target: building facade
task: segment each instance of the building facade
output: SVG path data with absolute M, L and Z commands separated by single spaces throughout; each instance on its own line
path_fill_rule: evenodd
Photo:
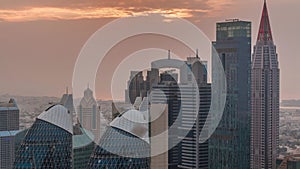
M 251 169 L 272 169 L 276 168 L 276 164 L 279 136 L 279 89 L 279 79 L 280 73 L 278 60 L 278 56 L 276 52 L 276 46 L 274 45 L 268 12 L 266 2 L 264 4 L 256 45 L 254 47 L 254 51 L 252 61 L 252 96 L 252 101 L 251 144 Z
M 8 131 L 19 130 L 19 109 L 17 105 L 15 100 L 14 99 L 10 99 L 8 103 L 4 102 L 1 102 L 0 105 L 0 131 Z
M 145 97 L 147 93 L 146 88 L 146 83 L 144 80 L 143 72 L 141 71 L 131 71 L 130 74 L 130 79 L 127 84 L 128 89 L 124 91 L 126 92 L 125 93 L 126 103 L 131 103 L 132 105 L 135 101 L 137 97 L 141 97 L 141 98 Z
M 95 137 L 95 142 L 98 143 L 100 138 L 100 123 L 101 119 L 100 112 L 98 108 L 97 103 L 93 95 L 93 91 L 91 89 L 87 88 L 84 92 L 84 96 L 81 100 L 78 109 L 78 115 L 79 121 L 83 128 L 84 128 L 92 132 Z
M 16 134 L 18 133 L 19 127 L 19 109 L 14 99 L 10 99 L 9 102 L 1 102 L 0 105 L 0 169 L 11 169 L 13 166 L 14 161 L 15 157 L 15 148 Z
M 157 123 L 162 124 L 161 128 L 165 128 L 165 121 L 167 120 L 168 130 L 167 144 L 169 148 L 168 152 L 159 156 L 154 157 L 156 161 L 160 161 L 165 166 L 163 161 L 168 161 L 168 169 L 185 168 L 199 168 L 208 169 L 208 142 L 200 143 L 200 133 L 207 129 L 203 128 L 208 116 L 209 108 L 210 110 L 211 92 L 210 84 L 207 83 L 207 77 L 206 62 L 200 60 L 197 53 L 195 57 L 190 57 L 184 62 L 185 66 L 174 60 L 166 59 L 156 61 L 151 64 L 153 66 L 163 64 L 169 64 L 180 70 L 180 82 L 176 70 L 172 69 L 160 74 L 160 80 L 158 84 L 153 86 L 151 92 L 151 105 L 166 105 L 167 114 L 163 116 L 167 119 L 158 119 L 158 122 L 151 122 L 155 124 Z M 157 126 L 155 126 L 153 132 L 157 134 Z M 167 158 L 167 160 L 158 159 L 158 157 Z M 198 92 L 199 94 L 199 99 L 196 99 Z M 197 104 L 199 112 L 196 112 Z M 199 104 L 195 103 L 199 100 Z M 197 83 L 197 87 L 194 83 L 193 82 Z
M 216 40 L 213 45 L 217 52 L 222 63 L 226 77 L 227 85 L 227 92 L 225 108 L 220 122 L 210 139 L 209 152 L 210 169 L 250 169 L 250 142 L 251 100 L 250 98 L 251 84 L 251 22 L 241 21 L 236 19 L 234 20 L 229 20 L 225 22 L 217 23 L 216 30 Z
M 90 157 L 93 152 L 94 148 L 95 148 L 94 137 L 91 131 L 89 131 L 81 127 L 80 124 L 76 124 L 73 129 L 73 133 L 74 133 L 72 138 L 73 144 L 73 169 L 82 169 L 86 168 L 87 165 Z
M 180 93 L 179 88 L 177 82 L 171 81 L 162 81 L 164 82 L 160 82 L 160 84 L 153 86 L 151 94 L 151 98 L 150 101 L 151 105 L 154 104 L 163 104 L 167 105 L 167 109 L 168 111 L 167 115 L 168 127 L 173 126 L 179 114 L 180 108 Z M 168 163 L 168 167 L 169 169 L 173 169 L 177 168 L 179 161 L 179 145 L 175 145 L 175 146 L 171 148 L 168 152 L 168 160 L 167 158 Z M 179 124 L 176 124 L 172 129 L 168 130 L 168 145 L 174 145 L 174 144 L 178 143 L 178 130 Z
M 112 121 L 108 127 L 106 131 L 101 138 L 99 144 L 94 151 L 89 161 L 87 168 L 90 169 L 148 169 L 150 168 L 150 148 L 148 134 L 148 125 L 145 120 L 147 114 L 136 110 L 129 110 L 120 116 L 119 116 Z
M 69 110 L 72 115 L 72 120 L 74 125 L 77 121 L 77 117 L 74 106 L 73 98 L 73 94 L 69 94 L 68 92 L 68 88 L 66 88 L 66 93 L 64 94 L 63 95 L 59 103 L 60 104 L 62 105 Z
M 58 105 L 54 105 L 45 110 L 43 113 L 38 116 L 36 120 L 32 126 L 28 131 L 19 149 L 16 153 L 16 156 L 13 168 L 18 169 L 29 169 L 34 168 L 39 169 L 62 168 L 72 168 L 72 136 L 73 132 L 72 119 L 72 115 L 64 106 Z

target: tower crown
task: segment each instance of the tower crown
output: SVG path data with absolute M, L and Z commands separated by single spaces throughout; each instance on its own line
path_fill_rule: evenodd
M 265 42 L 269 41 L 273 41 L 272 33 L 270 23 L 268 12 L 266 1 L 267 0 L 264 0 L 264 6 L 263 8 L 262 15 L 260 23 L 259 31 L 257 39 L 257 41 L 261 41 Z

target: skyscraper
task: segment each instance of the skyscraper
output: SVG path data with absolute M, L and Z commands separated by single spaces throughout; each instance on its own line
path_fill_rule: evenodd
M 63 105 L 63 106 L 69 110 L 72 115 L 72 120 L 74 124 L 77 122 L 77 118 L 73 102 L 73 94 L 69 94 L 68 90 L 68 86 L 66 89 L 66 93 L 64 94 L 63 95 L 61 99 L 59 104 Z
M 32 126 L 28 131 L 18 151 L 17 150 L 14 166 L 15 169 L 29 169 L 34 168 L 39 169 L 62 168 L 72 168 L 72 133 L 73 135 L 72 117 L 71 113 L 63 106 L 59 105 L 53 105 L 40 114 Z
M 93 152 L 94 148 L 95 148 L 94 137 L 91 131 L 89 131 L 83 128 L 82 127 L 80 124 L 76 124 L 73 129 L 73 132 L 74 134 L 72 138 L 73 146 L 73 169 L 82 169 L 86 167 L 88 163 L 90 157 Z
M 137 97 L 141 97 L 141 98 L 145 97 L 147 93 L 146 88 L 146 83 L 144 80 L 143 72 L 141 71 L 131 71 L 130 78 L 127 85 L 128 89 L 125 90 L 125 94 L 126 102 L 129 103 L 133 104 L 135 102 L 136 98 Z
M 94 151 L 91 157 L 87 168 L 90 169 L 148 169 L 150 168 L 150 159 L 149 157 L 150 149 L 148 133 L 148 122 L 144 119 L 148 119 L 146 118 L 147 112 L 142 112 L 135 110 L 128 110 L 128 111 L 117 117 L 111 122 L 106 131 L 101 138 L 99 144 Z
M 100 121 L 101 119 L 100 112 L 97 106 L 97 103 L 93 95 L 93 91 L 89 88 L 87 88 L 84 92 L 84 96 L 81 100 L 78 109 L 78 115 L 79 121 L 83 128 L 84 128 L 90 131 L 94 134 L 95 138 L 95 142 L 99 142 L 100 134 Z
M 168 169 L 185 168 L 208 168 L 208 142 L 200 143 L 199 137 L 201 132 L 207 129 L 203 128 L 205 122 L 206 122 L 210 106 L 211 96 L 211 91 L 210 84 L 207 83 L 207 74 L 205 62 L 200 60 L 198 55 L 195 57 L 189 57 L 185 63 L 184 61 L 185 66 L 180 65 L 180 83 L 178 80 L 178 75 L 174 70 L 166 71 L 160 75 L 160 82 L 152 87 L 151 96 L 151 105 L 166 104 L 168 113 L 164 117 L 166 118 L 168 126 L 168 136 L 167 144 L 169 148 L 167 155 L 161 155 L 162 158 L 168 158 Z M 163 63 L 174 63 L 174 65 L 178 64 L 177 60 L 164 59 L 152 62 L 151 66 L 159 65 Z M 165 120 L 160 118 L 159 122 L 151 122 L 155 124 L 162 124 L 162 128 L 165 128 L 164 124 Z M 198 91 L 200 99 L 196 99 Z M 196 112 L 197 108 L 197 104 L 200 112 Z M 194 79 L 197 84 L 197 87 L 193 82 Z M 195 102 L 200 100 L 199 105 Z M 155 133 L 160 131 L 156 129 Z M 166 144 L 163 141 L 162 144 Z M 163 162 L 166 160 L 160 160 Z
M 280 73 L 278 60 L 278 56 L 276 52 L 276 46 L 274 45 L 266 1 L 264 3 L 262 15 L 256 44 L 254 47 L 254 51 L 252 61 L 252 80 L 251 87 L 252 91 L 251 93 L 252 101 L 251 142 L 251 169 L 272 169 L 276 168 L 276 163 L 279 134 L 279 83 Z
M 222 118 L 218 126 L 210 139 L 209 151 L 210 167 L 212 169 L 250 169 L 250 130 L 251 112 L 250 107 L 251 73 L 251 22 L 241 21 L 237 19 L 233 20 L 229 20 L 225 22 L 217 23 L 216 41 L 212 43 L 217 52 L 222 63 L 226 77 L 227 85 L 227 92 L 226 103 Z
M 208 141 L 203 142 L 205 143 L 200 143 L 200 132 L 207 132 L 209 128 L 204 128 L 204 125 L 207 120 L 211 102 L 211 87 L 209 83 L 207 83 L 206 72 L 207 72 L 204 63 L 198 56 L 194 57 L 189 57 L 186 63 L 191 70 L 191 72 L 198 86 L 197 87 L 193 86 L 190 82 L 186 84 L 180 84 L 181 94 L 181 117 L 179 117 L 181 120 L 180 131 L 188 130 L 186 136 L 181 139 L 179 151 L 180 149 L 179 163 L 178 168 L 191 168 L 208 169 L 209 165 L 208 152 Z M 197 101 L 196 97 L 197 89 L 199 93 L 199 109 L 197 113 L 195 110 L 197 105 L 195 101 Z
M 166 104 L 167 106 L 168 114 L 167 112 L 168 127 L 172 126 L 176 120 L 179 114 L 180 108 L 180 93 L 179 88 L 177 83 L 174 79 L 166 78 L 167 79 L 161 78 L 165 81 L 161 81 L 158 85 L 154 85 L 151 92 L 151 104 Z M 175 146 L 171 148 L 168 152 L 168 167 L 169 169 L 173 169 L 177 168 L 179 161 L 179 145 L 175 145 Z M 177 126 L 174 126 L 173 130 L 169 130 L 168 133 L 168 143 L 169 147 L 174 144 L 178 142 L 178 124 L 176 124 Z
M 0 105 L 0 169 L 8 169 L 12 168 L 15 157 L 15 146 L 16 134 L 18 133 L 19 127 L 19 109 L 14 99 L 10 99 L 8 103 L 6 102 L 1 102 Z
M 14 99 L 10 99 L 8 103 L 2 102 L 0 102 L 0 131 L 4 131 L 19 130 L 19 109 L 17 105 L 15 100 Z

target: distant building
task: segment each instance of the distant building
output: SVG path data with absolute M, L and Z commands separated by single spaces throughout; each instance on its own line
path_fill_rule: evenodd
M 216 24 L 216 40 L 213 45 L 223 66 L 227 84 L 226 102 L 221 121 L 216 129 L 210 139 L 209 151 L 210 155 L 210 168 L 213 169 L 241 169 L 239 168 L 250 169 L 250 137 L 251 133 L 250 129 L 251 115 L 251 99 L 250 99 L 251 83 L 251 22 L 243 21 L 237 19 L 221 22 Z
M 89 159 L 95 147 L 94 138 L 93 134 L 89 131 L 83 128 L 78 124 L 76 124 L 73 131 L 74 133 L 72 140 L 73 140 L 73 169 L 81 169 L 86 168 L 87 165 L 89 161 Z
M 198 51 L 197 49 L 196 57 L 189 57 L 188 56 L 187 61 L 184 62 L 188 65 L 186 66 L 181 68 L 180 71 L 180 83 L 182 84 L 186 84 L 190 83 L 194 80 L 196 81 L 198 85 L 202 84 L 203 82 L 207 82 L 207 75 L 208 77 L 207 70 L 207 61 L 201 61 L 198 55 Z M 194 75 L 194 78 L 191 77 Z M 190 70 L 187 70 L 188 69 Z
M 10 99 L 8 103 L 5 103 L 1 102 L 0 105 L 0 169 L 11 169 L 13 166 L 14 161 L 15 157 L 15 149 L 16 135 L 19 131 L 19 109 L 14 99 Z
M 8 103 L 5 102 L 1 102 L 0 105 L 0 131 L 6 131 L 19 130 L 19 109 L 17 105 L 15 100 L 14 99 L 10 99 Z
M 131 71 L 130 78 L 130 79 L 127 84 L 128 88 L 125 92 L 125 96 L 127 103 L 129 103 L 133 104 L 136 99 L 136 97 L 145 97 L 147 93 L 146 88 L 146 83 L 144 80 L 143 72 L 141 71 Z
M 72 120 L 74 125 L 77 121 L 77 117 L 74 106 L 73 99 L 73 95 L 68 93 L 68 89 L 67 87 L 66 91 L 65 95 L 64 93 L 61 99 L 59 104 L 63 105 L 65 107 L 69 110 L 72 115 Z
M 277 169 L 299 169 L 300 167 L 300 154 L 296 154 L 298 155 L 292 155 L 282 158 L 278 158 L 276 162 L 277 164 Z
M 276 166 L 276 160 L 278 156 L 279 142 L 279 115 L 280 93 L 280 72 L 279 68 L 278 55 L 276 52 L 276 47 L 273 41 L 272 33 L 270 23 L 266 1 L 265 0 L 256 44 L 254 47 L 252 62 L 251 92 L 252 100 L 251 142 L 251 169 L 274 169 Z
M 98 142 L 100 137 L 100 123 L 101 119 L 100 112 L 97 106 L 97 103 L 94 97 L 93 92 L 90 88 L 87 88 L 84 92 L 84 97 L 82 98 L 78 107 L 78 115 L 79 121 L 83 128 L 84 128 L 92 132 L 95 137 L 95 142 Z
M 175 69 L 173 70 L 169 70 L 164 72 L 160 74 L 160 82 L 158 83 L 171 82 L 177 83 L 178 81 L 178 73 L 175 73 L 176 70 Z
M 14 166 L 15 169 L 33 168 L 41 169 L 64 168 L 72 168 L 72 133 L 73 135 L 72 117 L 71 113 L 63 106 L 59 105 L 54 105 L 47 109 L 36 118 L 36 120 L 32 126 L 28 131 L 18 151 L 17 150 Z
M 147 123 L 135 123 L 138 122 L 145 122 L 145 114 L 139 111 L 135 110 L 129 110 L 113 120 L 108 127 L 106 131 L 101 138 L 99 144 L 94 151 L 91 157 L 87 169 L 104 169 L 108 168 L 113 169 L 113 168 L 120 169 L 149 169 L 150 165 L 150 157 L 149 159 L 150 148 L 148 134 L 148 128 Z
M 147 71 L 146 84 L 146 91 L 149 92 L 152 88 L 153 86 L 158 84 L 159 82 L 159 70 L 157 69 L 153 69 L 152 67 L 152 69 Z

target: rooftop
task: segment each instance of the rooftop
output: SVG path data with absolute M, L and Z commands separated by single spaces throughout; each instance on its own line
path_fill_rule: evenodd
M 67 131 L 72 134 L 73 133 L 72 116 L 68 110 L 64 106 L 60 105 L 56 105 L 52 106 L 47 109 L 36 118 L 39 119 L 46 121 L 55 125 Z

